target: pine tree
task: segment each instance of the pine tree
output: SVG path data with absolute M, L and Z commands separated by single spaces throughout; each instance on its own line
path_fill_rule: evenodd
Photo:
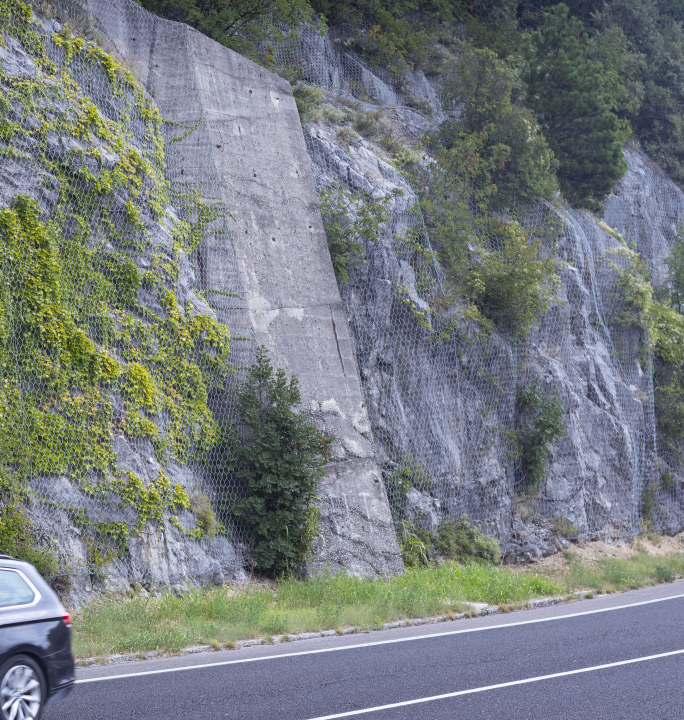
M 238 400 L 245 442 L 238 450 L 238 476 L 245 481 L 247 494 L 235 507 L 236 515 L 243 519 L 252 542 L 252 559 L 261 571 L 278 575 L 299 569 L 305 561 L 316 531 L 319 514 L 315 502 L 320 480 L 325 474 L 325 464 L 330 455 L 330 438 L 309 421 L 304 413 L 295 409 L 301 402 L 297 378 L 293 376 L 288 383 L 283 369 L 274 370 L 264 346 L 257 349 L 256 360 L 238 394 Z
M 525 79 L 527 87 L 527 103 L 537 114 L 546 138 L 559 163 L 557 174 L 561 191 L 572 204 L 596 210 L 628 168 L 622 150 L 622 139 L 617 117 L 611 110 L 609 97 L 604 88 L 600 64 L 589 61 L 584 56 L 582 46 L 584 40 L 581 22 L 574 18 L 568 19 L 568 7 L 561 3 L 547 14 L 543 26 L 532 34 L 532 43 L 528 52 Z

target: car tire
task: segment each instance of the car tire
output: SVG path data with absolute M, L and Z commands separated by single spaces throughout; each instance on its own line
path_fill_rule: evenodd
M 47 690 L 44 674 L 36 661 L 27 655 L 15 655 L 3 664 L 0 668 L 0 720 L 19 720 L 23 717 L 27 720 L 40 720 L 46 700 Z

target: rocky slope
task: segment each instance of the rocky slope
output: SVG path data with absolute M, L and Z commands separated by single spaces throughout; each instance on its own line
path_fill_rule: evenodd
M 652 377 L 640 329 L 621 324 L 614 290 L 621 259 L 631 246 L 647 260 L 655 285 L 664 279 L 664 258 L 669 253 L 684 206 L 682 192 L 637 150 L 625 149 L 630 169 L 608 200 L 602 218 L 557 205 L 534 208 L 531 222 L 546 223 L 553 217 L 563 227 L 556 250 L 561 284 L 554 303 L 525 343 L 499 335 L 480 343 L 474 324 L 460 321 L 451 339 L 434 341 L 428 294 L 422 291 L 402 237 L 420 220 L 411 210 L 416 194 L 400 171 L 402 154 L 388 151 L 387 135 L 418 148 L 416 141 L 435 122 L 408 108 L 383 105 L 384 92 L 376 91 L 373 104 L 354 102 L 342 77 L 336 88 L 328 88 L 322 114 L 306 129 L 308 148 L 320 189 L 340 183 L 352 193 L 364 192 L 376 199 L 402 192 L 392 203 L 390 221 L 379 243 L 365 245 L 366 263 L 342 286 L 378 450 L 387 477 L 409 462 L 414 478 L 425 471 L 430 479 L 430 489 L 414 487 L 398 499 L 417 523 L 435 528 L 442 519 L 465 512 L 499 538 L 511 558 L 547 555 L 567 545 L 557 523 L 573 526 L 564 535 L 608 538 L 639 533 L 645 488 L 658 481 L 663 467 L 654 426 Z M 566 435 L 554 445 L 544 486 L 534 493 L 521 491 L 508 439 L 520 422 L 515 393 L 534 380 L 561 398 Z M 678 480 L 673 489 L 658 491 L 652 518 L 664 530 L 677 533 L 684 523 Z M 380 111 L 380 137 L 354 137 L 343 129 L 350 124 L 359 112 Z M 370 97 L 383 80 L 367 80 Z M 346 61 L 338 55 L 330 66 L 345 68 Z M 347 113 L 346 120 L 327 108 L 330 104 Z

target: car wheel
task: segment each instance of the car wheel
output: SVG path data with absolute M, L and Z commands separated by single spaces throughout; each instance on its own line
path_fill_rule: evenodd
M 25 655 L 17 655 L 6 662 L 0 669 L 0 719 L 5 720 L 37 720 L 41 717 L 46 695 L 46 686 L 43 674 L 37 663 L 31 658 Z

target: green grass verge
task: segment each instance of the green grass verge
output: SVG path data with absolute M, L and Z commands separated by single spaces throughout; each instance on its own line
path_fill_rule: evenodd
M 287 580 L 278 584 L 275 591 L 248 588 L 235 594 L 225 588 L 191 591 L 179 597 L 168 592 L 160 598 L 105 599 L 86 607 L 74 619 L 73 646 L 77 658 L 158 650 L 173 652 L 194 644 L 228 643 L 235 640 L 353 626 L 370 629 L 392 620 L 463 611 L 469 608 L 458 603 L 469 601 L 502 604 L 520 603 L 530 598 L 558 594 L 563 588 L 558 583 L 533 573 L 516 573 L 489 565 L 459 565 L 448 563 L 436 567 L 411 569 L 403 576 L 374 581 L 340 576 L 326 576 L 305 581 Z
M 573 552 L 566 552 L 565 556 L 569 563 L 569 571 L 561 580 L 569 590 L 586 589 L 595 589 L 601 592 L 613 592 L 639 588 L 661 582 L 671 582 L 679 575 L 684 575 L 684 553 L 666 556 L 655 556 L 640 552 L 627 559 L 604 558 L 593 564 L 582 563 Z

